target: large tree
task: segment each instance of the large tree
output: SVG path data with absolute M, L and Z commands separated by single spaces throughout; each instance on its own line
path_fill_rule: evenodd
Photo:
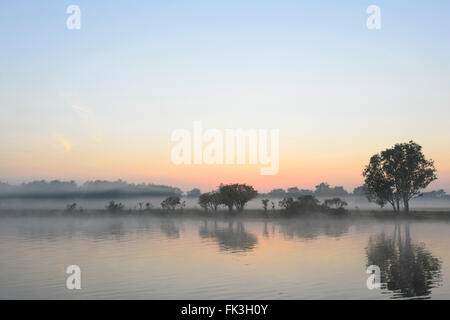
M 369 200 L 383 206 L 387 203 L 390 203 L 396 212 L 400 212 L 400 203 L 403 203 L 404 212 L 409 212 L 409 200 L 420 194 L 420 190 L 426 188 L 433 180 L 437 179 L 433 160 L 427 160 L 422 151 L 422 147 L 411 140 L 409 143 L 405 143 L 397 144 L 393 147 L 385 150 L 378 154 L 372 156 L 369 163 L 364 170 L 365 184 L 364 186 L 367 191 Z
M 235 184 L 223 185 L 223 184 L 219 186 L 219 192 L 221 196 L 221 200 L 222 204 L 223 204 L 229 208 L 229 211 L 232 211 L 234 206 L 237 211 L 242 211 L 246 203 L 256 197 L 258 193 L 253 187 L 245 184 Z
M 198 201 L 201 207 L 206 211 L 210 210 L 213 211 L 217 211 L 218 207 L 222 204 L 222 199 L 221 194 L 217 191 L 211 191 L 213 192 L 205 193 L 201 194 Z

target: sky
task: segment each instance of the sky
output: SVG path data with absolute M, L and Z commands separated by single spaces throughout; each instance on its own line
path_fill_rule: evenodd
M 110 179 L 174 185 L 186 190 L 193 187 L 209 190 L 222 183 L 236 182 L 253 184 L 260 192 L 279 187 L 311 188 L 323 181 L 351 190 L 363 182 L 362 171 L 372 155 L 397 143 L 413 140 L 423 146 L 424 154 L 435 161 L 439 178 L 429 188 L 450 190 L 450 3 L 446 1 L 265 1 L 188 1 L 99 1 L 16 1 L 0 2 L 0 181 L 15 183 L 37 179 L 85 180 Z M 178 128 L 192 130 L 194 121 L 199 121 L 207 128 L 225 129 L 248 128 L 278 129 L 280 133 L 279 170 L 275 175 L 261 176 L 259 165 L 175 165 L 171 160 L 171 133 Z M 368 5 L 378 5 L 381 11 L 381 30 L 369 30 L 366 25 Z M 81 12 L 81 29 L 69 30 L 66 26 L 68 5 L 79 5 Z

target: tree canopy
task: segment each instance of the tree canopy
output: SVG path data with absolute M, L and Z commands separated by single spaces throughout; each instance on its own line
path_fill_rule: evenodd
M 363 171 L 363 175 L 365 179 L 364 187 L 367 192 L 368 201 L 373 201 L 382 206 L 389 202 L 392 206 L 394 211 L 399 212 L 401 202 L 406 213 L 409 211 L 409 200 L 420 194 L 420 190 L 424 189 L 433 181 L 437 178 L 433 160 L 427 160 L 422 151 L 422 147 L 411 140 L 410 142 L 398 144 L 379 153 L 372 156 L 369 163 Z
M 247 202 L 248 202 L 257 196 L 258 192 L 251 186 L 244 184 L 233 184 L 225 185 L 221 184 L 219 187 L 219 192 L 221 196 L 221 203 L 228 207 L 229 211 L 232 211 L 234 206 L 237 211 L 242 211 Z
M 222 204 L 222 199 L 221 194 L 217 191 L 211 191 L 213 192 L 204 193 L 199 196 L 198 202 L 201 207 L 206 211 L 210 210 L 215 211 L 217 211 L 218 207 Z

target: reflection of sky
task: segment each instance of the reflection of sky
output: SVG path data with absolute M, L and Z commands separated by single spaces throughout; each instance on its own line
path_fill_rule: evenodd
M 304 298 L 357 299 L 368 298 L 373 299 L 390 298 L 376 290 L 371 291 L 366 288 L 366 259 L 365 251 L 370 237 L 384 232 L 390 237 L 394 231 L 394 223 L 384 223 L 317 220 L 313 221 L 269 221 L 265 227 L 264 221 L 241 221 L 247 237 L 235 237 L 237 248 L 222 247 L 219 239 L 201 237 L 206 222 L 210 231 L 214 229 L 214 221 L 170 219 L 98 219 L 42 218 L 37 219 L 29 218 L 4 219 L 0 225 L 0 297 L 5 298 L 5 287 L 10 297 L 53 298 L 151 298 L 168 299 L 187 298 L 193 299 L 268 298 L 295 299 Z M 433 298 L 448 298 L 450 293 L 446 275 L 450 273 L 449 261 L 450 256 L 446 246 L 449 224 L 421 222 L 411 224 L 411 239 L 413 243 L 422 243 L 436 257 L 442 259 L 443 286 L 432 290 Z M 65 267 L 71 264 L 80 265 L 82 273 L 82 291 L 70 292 L 65 289 Z M 242 244 L 237 244 L 238 239 L 246 241 L 250 236 L 258 240 L 250 250 L 241 250 Z M 217 226 L 223 233 L 228 229 L 228 222 L 217 220 Z M 234 222 L 234 235 L 239 221 Z M 178 233 L 178 237 L 173 237 L 173 231 Z
M 16 182 L 36 178 L 88 179 L 97 178 L 140 180 L 177 184 L 184 188 L 195 186 L 210 188 L 222 181 L 245 180 L 260 187 L 300 185 L 310 187 L 323 180 L 350 188 L 361 183 L 360 174 L 370 155 L 397 142 L 413 139 L 424 146 L 426 153 L 436 161 L 440 179 L 434 186 L 448 188 L 450 182 L 449 97 L 449 3 L 444 1 L 412 3 L 408 1 L 377 1 L 381 8 L 382 26 L 381 31 L 369 31 L 365 26 L 367 2 L 337 3 L 333 1 L 170 1 L 117 1 L 77 1 L 82 13 L 81 31 L 70 31 L 65 28 L 66 8 L 71 2 L 32 2 L 20 0 L 0 4 L 0 36 L 2 43 L 0 54 L 0 148 L 0 170 L 3 179 Z M 205 128 L 279 128 L 281 132 L 280 173 L 272 177 L 261 177 L 256 167 L 174 167 L 170 162 L 170 133 L 175 127 L 191 128 L 193 120 L 203 120 Z

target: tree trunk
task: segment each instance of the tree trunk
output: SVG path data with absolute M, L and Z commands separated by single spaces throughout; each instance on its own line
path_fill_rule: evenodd
M 396 207 L 394 202 L 392 203 L 391 204 L 393 208 L 394 213 L 396 213 L 397 212 Z
M 404 212 L 408 214 L 409 212 L 409 200 L 408 196 L 404 196 L 403 198 L 404 206 Z

